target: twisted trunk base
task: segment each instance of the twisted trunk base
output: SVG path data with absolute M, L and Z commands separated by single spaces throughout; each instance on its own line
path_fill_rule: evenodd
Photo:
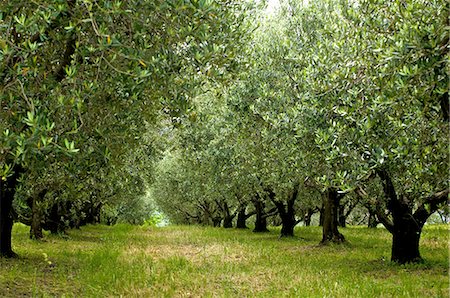
M 341 243 L 345 242 L 345 237 L 339 232 L 338 227 L 338 209 L 340 200 L 343 196 L 339 194 L 336 189 L 328 189 L 327 195 L 324 199 L 323 225 L 323 235 L 322 240 L 319 244 L 325 245 L 330 242 L 337 243 Z

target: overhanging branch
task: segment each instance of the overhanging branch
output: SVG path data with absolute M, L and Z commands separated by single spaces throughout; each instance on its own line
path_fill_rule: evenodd
M 393 233 L 394 231 L 394 225 L 391 219 L 388 218 L 388 217 L 382 209 L 380 205 L 378 203 L 376 210 L 376 214 L 378 219 L 385 227 L 390 233 Z
M 440 205 L 446 202 L 449 203 L 449 197 L 450 189 L 447 189 L 436 193 L 424 199 L 421 205 L 417 209 L 413 216 L 417 223 L 422 227 L 425 223 L 429 216 L 435 212 L 439 209 Z

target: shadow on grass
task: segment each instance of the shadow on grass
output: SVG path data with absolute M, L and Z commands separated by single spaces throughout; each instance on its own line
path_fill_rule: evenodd
M 448 270 L 447 266 L 441 263 L 432 261 L 428 261 L 426 260 L 422 263 L 399 264 L 391 261 L 388 259 L 379 259 L 366 262 L 354 262 L 354 268 L 363 274 L 373 276 L 380 279 L 387 279 L 396 276 L 400 274 L 405 274 L 413 276 L 419 276 L 423 274 L 429 275 L 440 276 L 448 276 Z
M 33 252 L 33 253 L 19 251 L 19 257 L 10 259 L 0 258 L 0 268 L 2 268 L 2 275 L 0 278 L 0 297 L 58 297 L 66 293 L 71 293 L 77 296 L 77 293 L 81 293 L 81 286 L 75 282 L 76 270 L 71 263 L 59 257 L 49 257 L 44 253 Z
M 70 241 L 73 242 L 82 242 L 97 243 L 101 243 L 105 241 L 105 238 L 98 236 L 82 235 L 78 234 L 73 236 L 70 236 Z

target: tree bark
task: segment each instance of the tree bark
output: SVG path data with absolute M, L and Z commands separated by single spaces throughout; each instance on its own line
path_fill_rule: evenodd
M 419 251 L 419 242 L 423 225 L 422 223 L 417 222 L 412 213 L 411 207 L 403 200 L 397 200 L 391 203 L 390 209 L 393 216 L 393 223 L 392 236 L 393 234 L 392 246 L 391 261 L 400 263 L 401 264 L 413 262 L 421 262 L 422 258 Z
M 247 205 L 247 203 L 244 203 L 240 205 L 237 216 L 238 216 L 236 224 L 236 228 L 243 229 L 248 229 L 248 227 L 246 225 L 246 220 L 250 218 L 252 216 L 256 214 L 256 211 L 252 211 L 248 213 L 246 213 Z
M 387 171 L 380 168 L 377 173 L 382 182 L 383 189 L 386 199 L 386 206 L 392 215 L 393 221 L 390 221 L 384 214 L 378 213 L 380 219 L 386 227 L 393 235 L 391 255 L 391 261 L 401 263 L 401 264 L 413 262 L 418 262 L 422 261 L 419 250 L 419 243 L 422 226 L 413 217 L 411 204 L 403 197 L 400 199 L 397 195 L 394 185 Z
M 238 213 L 237 215 L 236 228 L 241 229 L 247 229 L 246 222 L 247 218 L 246 213 L 246 205 L 242 204 L 239 207 Z
M 411 218 L 405 213 L 404 215 L 409 217 L 404 217 L 396 221 L 398 226 L 394 227 L 393 238 L 392 242 L 391 261 L 400 263 L 401 264 L 413 262 L 417 263 L 423 261 L 419 251 L 419 244 L 422 228 L 421 226 L 417 225 L 413 218 Z
M 327 192 L 326 197 L 324 197 L 323 227 L 323 237 L 321 243 L 324 245 L 330 242 L 336 243 L 340 243 L 345 242 L 345 238 L 338 230 L 338 210 L 339 202 L 342 197 L 336 189 L 330 188 Z
M 280 237 L 293 237 L 294 235 L 294 229 L 296 224 L 295 215 L 296 214 L 291 211 L 287 211 L 284 215 L 280 215 L 282 221 L 282 225 Z
M 339 204 L 338 209 L 338 226 L 342 227 L 346 227 L 346 222 L 345 209 L 345 205 L 341 204 Z
M 423 226 L 430 215 L 434 213 L 438 209 L 440 204 L 448 202 L 449 189 L 444 190 L 424 199 L 414 213 L 412 209 L 414 204 L 406 198 L 402 196 L 398 197 L 393 183 L 388 172 L 383 169 L 378 169 L 377 174 L 381 180 L 386 200 L 387 209 L 391 212 L 393 220 L 392 221 L 386 216 L 381 208 L 377 208 L 377 214 L 378 218 L 393 235 L 392 250 L 391 261 L 401 263 L 421 262 L 423 260 L 420 254 L 419 247 L 420 238 Z
M 208 201 L 203 201 L 198 203 L 200 204 L 198 205 L 200 214 L 198 220 L 200 225 L 208 225 L 213 226 L 215 227 L 220 226 L 220 222 L 221 218 L 218 223 L 218 217 L 213 214 L 215 211 L 211 209 L 211 205 Z
M 308 208 L 304 216 L 304 220 L 303 218 L 304 224 L 306 226 L 310 226 L 311 224 L 311 220 L 313 213 L 314 215 L 314 210 L 312 208 Z
M 20 176 L 24 171 L 21 167 L 15 167 L 14 174 L 10 177 L 6 178 L 5 182 L 0 176 L 0 256 L 9 258 L 18 256 L 13 252 L 11 243 L 12 237 L 13 218 L 12 217 L 12 204 L 14 197 L 18 180 Z
M 231 228 L 233 227 L 232 220 L 233 222 L 233 218 L 230 216 L 226 216 L 225 218 L 224 216 L 223 223 L 223 227 L 226 228 Z
M 268 232 L 267 225 L 267 220 L 265 214 L 265 203 L 260 200 L 259 195 L 253 202 L 255 209 L 256 215 L 255 222 L 255 226 L 253 232 Z
M 355 200 L 353 200 L 346 203 L 348 204 L 340 204 L 339 206 L 339 210 L 338 223 L 340 227 L 346 227 L 346 221 L 348 217 L 349 217 L 351 213 L 358 204 L 359 202 L 359 197 Z M 348 208 L 347 209 L 347 210 L 344 209 Z
M 319 210 L 320 214 L 319 219 L 319 226 L 323 226 L 324 222 L 325 215 L 324 217 L 325 209 L 324 204 L 322 204 L 321 208 Z
M 38 205 L 38 201 L 42 202 L 48 189 L 44 189 L 35 197 L 32 198 L 31 206 L 32 212 L 32 217 L 30 229 L 30 239 L 32 239 L 39 240 L 43 238 L 42 225 L 42 212 Z
M 223 225 L 221 225 L 225 228 L 232 228 L 233 226 L 233 220 L 235 217 L 237 213 L 238 212 L 230 213 L 230 207 L 229 207 L 227 202 L 223 202 L 222 206 L 223 218 Z
M 280 237 L 294 237 L 294 229 L 297 223 L 295 216 L 295 211 L 294 204 L 298 194 L 298 185 L 295 185 L 293 192 L 285 204 L 275 198 L 275 193 L 270 190 L 269 193 L 269 197 L 273 203 L 274 203 L 278 210 L 278 212 L 282 222 L 282 225 Z

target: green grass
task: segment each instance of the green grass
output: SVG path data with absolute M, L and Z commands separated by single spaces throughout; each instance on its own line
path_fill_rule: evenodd
M 423 232 L 421 240 L 421 253 L 426 261 L 421 265 L 396 265 L 389 262 L 391 235 L 383 229 L 370 230 L 366 228 L 354 227 L 341 230 L 348 240 L 349 244 L 323 247 L 317 245 L 321 238 L 320 227 L 300 227 L 295 230 L 297 237 L 290 239 L 278 239 L 278 229 L 272 229 L 270 233 L 260 234 L 240 230 L 190 226 L 172 226 L 161 228 L 144 228 L 126 225 L 108 226 L 88 226 L 78 230 L 70 230 L 68 239 L 47 235 L 45 243 L 28 240 L 28 228 L 17 223 L 13 231 L 13 244 L 16 252 L 20 255 L 19 259 L 0 259 L 0 297 L 21 297 L 25 296 L 46 297 L 276 297 L 449 297 L 449 269 L 448 226 L 428 226 Z

